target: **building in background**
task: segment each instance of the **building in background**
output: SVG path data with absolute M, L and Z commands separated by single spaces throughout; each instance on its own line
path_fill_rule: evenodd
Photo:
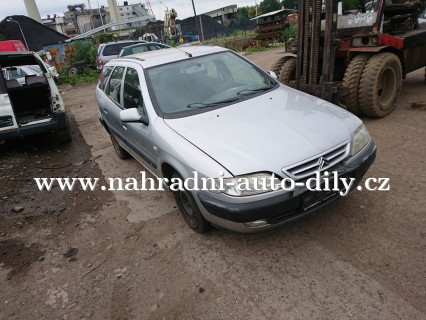
M 65 24 L 64 21 L 64 17 L 61 17 L 56 14 L 52 14 L 54 15 L 47 15 L 47 17 L 46 18 L 42 18 L 42 24 L 55 30 L 60 33 L 65 34 L 63 28 Z
M 98 27 L 111 22 L 110 14 L 108 10 L 104 7 L 92 9 L 86 9 L 85 4 L 81 3 L 81 4 L 68 5 L 68 11 L 64 13 L 64 26 L 62 29 L 64 30 L 64 34 L 71 37 L 91 30 Z
M 156 21 L 155 16 L 149 14 L 148 10 L 145 5 L 140 3 L 138 4 L 128 4 L 128 1 L 124 1 L 124 6 L 118 6 L 119 21 L 124 21 L 132 18 L 145 17 L 150 17 L 149 19 L 142 21 L 135 22 L 127 24 L 128 29 L 135 29 L 139 27 L 143 27 L 147 25 L 147 23 L 152 21 Z
M 225 7 L 219 8 L 202 14 L 209 16 L 213 18 L 220 23 L 225 27 L 229 27 L 232 23 L 238 23 L 238 19 L 233 15 L 237 12 L 237 5 L 230 5 Z

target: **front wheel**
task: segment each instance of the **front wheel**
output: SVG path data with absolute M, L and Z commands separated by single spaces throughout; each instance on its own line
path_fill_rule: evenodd
M 367 116 L 375 118 L 381 118 L 386 116 L 394 110 L 395 103 L 400 91 L 402 83 L 402 67 L 399 59 L 394 53 L 384 52 L 372 56 L 365 67 L 361 77 L 359 93 L 359 106 L 362 113 Z
M 190 191 L 185 189 L 183 190 L 173 191 L 173 195 L 176 203 L 184 219 L 190 228 L 199 233 L 203 233 L 207 232 L 210 228 L 210 224 L 205 220 L 197 204 Z M 183 181 L 182 177 L 179 174 L 175 173 L 172 175 L 172 179 L 180 179 Z

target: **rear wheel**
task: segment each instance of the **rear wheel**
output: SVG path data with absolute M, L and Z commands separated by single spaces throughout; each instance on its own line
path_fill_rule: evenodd
M 119 158 L 123 160 L 126 159 L 130 157 L 130 155 L 126 150 L 121 147 L 115 137 L 110 132 L 110 137 L 114 148 Z
M 401 64 L 398 57 L 392 53 L 385 52 L 372 56 L 369 60 L 362 74 L 360 83 L 359 96 L 360 109 L 363 114 L 370 117 L 377 118 L 385 117 L 394 110 L 395 103 L 400 91 L 402 82 L 402 71 Z
M 184 219 L 190 228 L 200 233 L 204 233 L 210 229 L 210 224 L 205 220 L 200 211 L 197 204 L 190 191 L 185 189 L 183 190 L 173 191 L 173 195 L 176 203 Z M 173 173 L 172 179 L 180 179 L 183 181 L 182 177 L 178 173 Z
M 284 64 L 279 75 L 279 81 L 284 84 L 289 84 L 289 82 L 295 80 L 296 74 L 296 58 L 292 57 L 290 57 Z
M 370 56 L 366 54 L 361 54 L 354 57 L 350 62 L 346 70 L 344 77 L 342 86 L 347 88 L 348 91 L 346 95 L 343 100 L 343 104 L 346 106 L 347 110 L 357 115 L 361 115 L 359 104 L 359 87 L 362 74 L 365 67 L 368 61 Z

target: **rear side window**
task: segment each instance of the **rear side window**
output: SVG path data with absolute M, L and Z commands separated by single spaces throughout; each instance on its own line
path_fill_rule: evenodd
M 144 45 L 143 46 L 139 46 L 132 48 L 131 49 L 132 54 L 140 53 L 142 52 L 146 52 L 148 51 L 148 47 Z
M 165 48 L 168 48 L 163 46 L 157 45 L 150 45 L 150 50 L 157 50 Z
M 105 56 L 118 55 L 122 48 L 133 44 L 131 42 L 127 42 L 125 43 L 118 43 L 107 45 L 105 47 L 103 51 L 103 55 Z
M 104 67 L 99 77 L 98 87 L 103 91 L 105 88 L 107 81 L 106 81 L 108 78 L 113 68 L 111 67 Z
M 120 105 L 121 103 L 121 85 L 124 72 L 124 67 L 116 67 L 111 75 L 109 82 L 108 90 L 108 94 L 111 98 L 112 99 Z
M 25 71 L 18 67 L 19 68 L 13 67 L 9 68 L 7 68 L 6 71 L 8 74 L 8 79 L 10 80 L 19 78 L 24 77 L 28 75 Z

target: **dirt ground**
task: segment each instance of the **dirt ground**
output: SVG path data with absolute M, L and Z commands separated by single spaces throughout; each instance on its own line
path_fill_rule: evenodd
M 377 120 L 363 119 L 378 148 L 377 159 L 367 174 L 368 177 L 390 177 L 391 192 L 376 192 L 356 191 L 310 216 L 268 233 L 253 235 L 242 235 L 220 230 L 201 235 L 189 230 L 168 192 L 83 191 L 61 192 L 56 188 L 50 192 L 37 190 L 33 177 L 139 177 L 143 167 L 133 159 L 122 161 L 116 156 L 108 136 L 97 120 L 97 106 L 94 95 L 95 83 L 76 88 L 62 87 L 63 96 L 70 115 L 73 141 L 66 145 L 58 145 L 46 135 L 8 142 L 0 148 L 0 319 L 330 319 L 426 319 L 426 225 L 425 221 L 426 153 L 426 86 L 423 70 L 419 70 L 405 79 L 396 110 L 388 118 Z M 267 70 L 283 49 L 254 53 L 247 57 Z

